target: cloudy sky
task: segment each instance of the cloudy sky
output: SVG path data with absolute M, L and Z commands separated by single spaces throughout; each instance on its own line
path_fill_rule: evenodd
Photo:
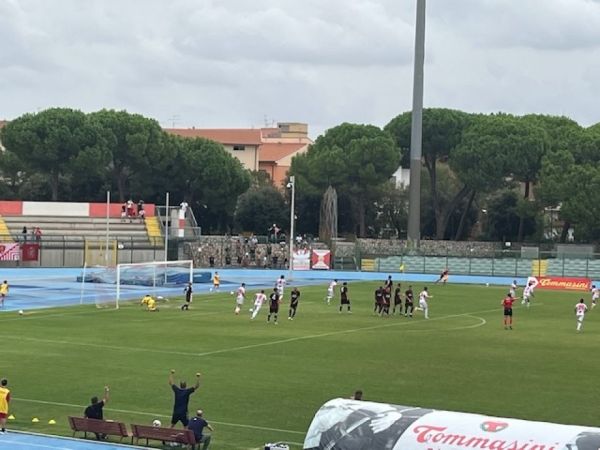
M 312 137 L 344 121 L 384 125 L 394 116 L 411 108 L 415 0 L 0 0 L 0 120 L 54 106 L 66 106 L 92 111 L 102 108 L 125 109 L 155 118 L 164 126 L 191 127 L 259 127 L 276 120 L 309 122 Z M 479 112 L 547 113 L 570 116 L 586 126 L 600 121 L 600 0 L 428 0 L 427 11 L 425 105 Z

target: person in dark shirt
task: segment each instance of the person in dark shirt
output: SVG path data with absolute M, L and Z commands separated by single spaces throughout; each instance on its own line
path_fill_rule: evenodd
M 383 297 L 384 291 L 383 293 L 383 288 L 380 286 L 375 292 L 375 298 L 374 313 L 381 313 L 383 306 Z
M 380 310 L 382 317 L 385 313 L 385 315 L 389 316 L 389 313 L 391 301 L 391 296 L 392 296 L 390 287 L 384 289 L 383 298 L 383 307 L 381 311 Z
M 401 316 L 402 314 L 402 308 L 401 287 L 401 283 L 398 283 L 396 288 L 394 292 L 394 301 L 393 314 L 397 313 L 396 312 L 397 307 Z
M 347 305 L 347 312 L 351 314 L 351 307 L 350 300 L 348 296 L 348 289 L 347 282 L 343 282 L 342 286 L 340 290 L 340 301 L 339 312 L 341 313 L 344 305 Z
M 295 286 L 291 292 L 291 295 L 290 306 L 289 311 L 288 320 L 292 320 L 294 319 L 296 314 L 299 301 L 300 293 L 300 291 Z
M 267 322 L 270 322 L 271 316 L 274 315 L 274 322 L 277 326 L 278 322 L 278 315 L 280 300 L 279 292 L 276 286 L 273 291 L 269 297 L 270 306 L 269 313 L 267 318 Z
M 184 380 L 180 382 L 179 386 L 175 386 L 173 378 L 176 371 L 172 369 L 170 372 L 168 382 L 174 393 L 174 404 L 171 422 L 171 429 L 180 421 L 186 428 L 189 422 L 188 411 L 189 398 L 199 387 L 201 374 L 196 372 L 196 382 L 194 386 L 190 388 L 187 388 L 187 384 Z
M 405 292 L 405 312 L 404 317 L 408 316 L 412 318 L 413 317 L 414 303 L 414 296 L 413 292 L 412 287 L 410 284 L 408 288 Z
M 181 310 L 189 310 L 190 303 L 192 302 L 193 286 L 192 282 L 189 282 L 184 289 L 185 299 L 185 303 L 181 306 Z
M 389 289 L 391 293 L 391 289 L 393 288 L 393 282 L 392 277 L 390 274 L 387 279 L 384 283 L 384 289 Z
M 193 432 L 196 440 L 196 444 L 203 444 L 202 450 L 208 450 L 211 440 L 211 435 L 202 434 L 205 427 L 212 432 L 215 430 L 212 427 L 203 417 L 203 410 L 197 410 L 196 415 L 190 421 L 187 428 Z
M 110 390 L 108 386 L 104 386 L 104 395 L 103 399 L 99 401 L 97 396 L 91 397 L 91 404 L 85 409 L 84 413 L 84 417 L 91 419 L 103 420 L 103 408 L 109 400 L 109 392 Z M 106 435 L 97 433 L 95 433 L 97 439 L 101 440 L 106 438 Z

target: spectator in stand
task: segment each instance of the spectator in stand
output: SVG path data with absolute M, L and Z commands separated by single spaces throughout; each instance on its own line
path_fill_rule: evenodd
M 130 220 L 130 224 L 133 220 L 133 217 L 135 217 L 135 213 L 134 204 L 132 200 L 131 199 L 127 201 L 127 216 Z
M 91 404 L 85 409 L 84 414 L 84 418 L 92 419 L 103 420 L 103 408 L 109 400 L 109 387 L 105 385 L 104 390 L 104 395 L 103 399 L 99 401 L 97 396 L 91 397 Z M 102 440 L 106 438 L 106 435 L 96 433 L 96 437 L 98 440 Z
M 211 435 L 202 434 L 205 427 L 212 432 L 215 430 L 212 427 L 203 417 L 203 411 L 197 409 L 196 416 L 191 419 L 187 427 L 189 430 L 193 431 L 197 444 L 203 444 L 202 450 L 208 450 L 211 440 Z
M 41 228 L 39 227 L 35 227 L 34 231 L 35 241 L 39 243 L 41 241 L 42 233 Z
M 23 226 L 22 233 L 21 231 L 23 243 L 27 241 L 27 235 L 28 231 L 26 226 Z
M 189 205 L 185 200 L 180 203 L 180 209 L 185 219 L 187 211 Z
M 137 212 L 138 216 L 142 222 L 143 222 L 145 218 L 144 201 L 140 199 L 137 204 Z

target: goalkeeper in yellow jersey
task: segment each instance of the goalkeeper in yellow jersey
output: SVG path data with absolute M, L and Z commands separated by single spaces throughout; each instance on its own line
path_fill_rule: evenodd
M 158 307 L 156 305 L 156 300 L 152 298 L 153 297 L 148 294 L 143 297 L 141 301 L 141 305 L 145 305 L 148 312 L 149 311 L 158 311 Z

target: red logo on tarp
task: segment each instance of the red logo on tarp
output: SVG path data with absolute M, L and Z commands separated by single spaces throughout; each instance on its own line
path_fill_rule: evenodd
M 508 423 L 504 422 L 494 421 L 485 421 L 487 422 L 483 422 L 480 426 L 483 431 L 490 432 L 498 432 L 503 430 L 507 428 L 508 427 Z

